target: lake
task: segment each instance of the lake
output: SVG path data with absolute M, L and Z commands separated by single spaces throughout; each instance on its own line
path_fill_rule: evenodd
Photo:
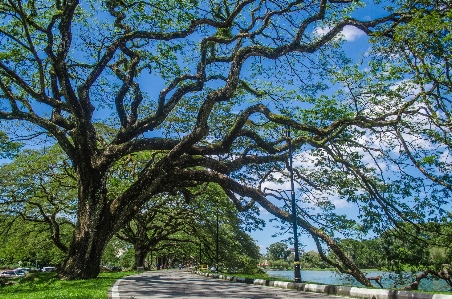
M 341 285 L 362 287 L 362 285 L 349 275 L 339 274 L 333 271 L 325 270 L 300 270 L 302 282 L 303 281 L 315 282 L 321 284 Z M 390 288 L 394 287 L 394 282 L 398 280 L 397 288 L 402 288 L 410 284 L 410 283 L 415 280 L 410 278 L 411 274 L 410 272 L 403 273 L 404 278 L 395 273 L 379 271 L 370 271 L 365 273 L 367 278 L 368 277 L 382 276 L 381 282 L 384 288 Z M 423 279 L 419 286 L 419 290 L 428 291 L 435 291 L 448 292 L 452 290 L 443 280 L 429 279 Z M 294 270 L 286 271 L 276 271 L 270 270 L 266 273 L 272 277 L 278 277 L 293 280 L 294 278 Z M 376 286 L 379 286 L 373 281 L 371 282 Z

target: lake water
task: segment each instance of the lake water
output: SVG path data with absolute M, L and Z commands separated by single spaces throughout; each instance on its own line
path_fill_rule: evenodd
M 338 274 L 336 272 L 327 270 L 300 270 L 302 282 L 303 281 L 315 282 L 321 284 L 356 286 L 362 287 L 363 285 L 358 282 L 352 277 L 348 275 Z M 382 276 L 381 282 L 384 288 L 394 288 L 394 281 L 398 281 L 397 288 L 400 289 L 410 284 L 410 283 L 415 280 L 410 278 L 411 273 L 404 273 L 402 277 L 394 273 L 379 271 L 370 271 L 365 273 L 367 278 L 368 277 Z M 429 291 L 435 291 L 448 292 L 452 289 L 442 280 L 429 279 L 422 279 L 418 290 Z M 274 271 L 270 270 L 266 273 L 272 277 L 278 277 L 293 280 L 294 278 L 294 271 Z M 371 282 L 376 286 L 379 286 L 373 281 Z

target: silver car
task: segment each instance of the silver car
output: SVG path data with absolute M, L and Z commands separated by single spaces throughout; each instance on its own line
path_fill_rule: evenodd
M 15 277 L 21 276 L 19 275 L 13 270 L 5 270 L 0 273 L 0 277 L 10 278 Z
M 41 270 L 41 272 L 51 272 L 55 271 L 55 267 L 43 267 Z
M 29 269 L 30 268 L 17 268 L 13 270 L 18 276 L 25 276 Z

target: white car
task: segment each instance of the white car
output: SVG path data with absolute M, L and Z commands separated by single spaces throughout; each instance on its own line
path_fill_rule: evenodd
M 21 276 L 18 274 L 13 270 L 5 270 L 0 273 L 0 277 L 10 278 L 15 277 Z
M 44 267 L 40 270 L 43 272 L 51 272 L 55 270 L 55 267 Z

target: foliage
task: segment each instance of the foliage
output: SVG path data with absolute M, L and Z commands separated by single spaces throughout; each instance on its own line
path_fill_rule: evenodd
M 271 269 L 275 269 L 282 270 L 282 269 L 286 270 L 290 268 L 291 266 L 289 262 L 285 260 L 269 260 L 268 263 L 268 267 Z
M 65 253 L 58 249 L 49 237 L 48 227 L 44 224 L 31 222 L 3 215 L 1 218 L 0 227 L 1 231 L 0 238 L 0 265 L 14 265 L 15 268 L 20 266 L 34 268 L 40 268 L 44 266 L 55 266 L 60 264 L 64 259 Z M 62 233 L 70 235 L 71 231 Z
M 305 252 L 300 259 L 300 266 L 302 269 L 317 268 L 323 269 L 329 267 L 329 265 L 323 261 L 320 257 L 319 253 L 312 250 L 311 251 Z
M 387 256 L 384 251 L 384 247 L 388 245 L 388 241 L 381 237 L 373 239 L 353 240 L 355 239 L 343 239 L 338 242 L 342 249 L 360 268 L 365 269 L 373 269 L 377 268 L 381 269 L 386 267 L 388 261 Z
M 113 237 L 107 245 L 103 253 L 102 260 L 102 265 L 105 266 L 112 267 L 129 268 L 133 263 L 135 258 L 133 250 L 133 246 L 129 243 L 119 239 L 117 237 Z
M 414 270 L 422 270 L 427 268 L 436 269 L 441 269 L 445 264 L 449 264 L 452 254 L 450 247 L 451 236 L 450 234 L 451 224 L 441 224 L 431 222 L 420 226 L 401 224 L 400 227 L 403 227 L 403 231 L 396 229 L 386 231 L 380 238 L 385 257 L 391 261 L 390 266 L 391 269 L 402 270 L 410 267 Z M 419 234 L 419 227 L 422 229 Z
M 2 131 L 0 131 L 0 159 L 8 158 L 12 158 L 20 149 L 22 145 L 22 144 L 18 142 L 14 142 L 10 141 L 7 135 Z
M 259 249 L 254 240 L 247 234 L 229 222 L 227 225 L 222 225 L 220 233 L 221 234 L 220 253 L 220 262 L 222 266 L 227 269 L 234 269 L 234 270 L 244 274 L 255 273 L 258 271 L 257 265 L 260 256 Z
M 449 160 L 440 154 L 449 148 L 449 92 L 450 6 L 442 1 L 397 1 L 381 15 L 372 15 L 364 21 L 354 17 L 354 12 L 364 4 L 358 1 L 153 1 L 86 1 L 68 0 L 49 3 L 45 1 L 8 1 L 0 3 L 0 118 L 4 128 L 8 136 L 19 135 L 33 145 L 54 142 L 65 152 L 76 186 L 76 207 L 72 210 L 75 227 L 69 245 L 57 240 L 58 247 L 68 249 L 61 276 L 68 279 L 89 278 L 98 276 L 103 250 L 111 238 L 148 203 L 167 193 L 188 194 L 209 182 L 217 183 L 238 211 L 264 209 L 279 219 L 284 229 L 292 222 L 289 199 L 281 187 L 288 179 L 287 159 L 289 144 L 282 127 L 291 127 L 291 146 L 297 161 L 294 171 L 298 194 L 297 221 L 301 231 L 314 238 L 321 258 L 343 272 L 351 274 L 364 285 L 371 285 L 360 270 L 335 241 L 338 235 L 349 237 L 370 232 L 379 234 L 402 222 L 449 221 L 450 215 L 445 211 L 450 195 Z M 343 40 L 341 33 L 348 25 L 374 37 L 375 47 L 366 61 L 368 68 L 355 65 L 342 51 Z M 336 214 L 333 197 L 345 201 L 359 210 L 358 220 Z M 144 153 L 150 154 L 146 162 L 134 164 L 137 156 Z M 336 260 L 327 259 L 326 248 L 333 252 Z M 135 176 L 126 176 L 130 167 L 136 167 Z M 251 212 L 249 227 L 253 227 L 256 214 Z M 437 24 L 442 29 L 431 35 L 427 33 L 433 29 Z
M 291 253 L 291 252 L 288 248 L 287 244 L 281 242 L 277 242 L 272 244 L 271 244 L 266 248 L 267 250 L 267 258 L 271 260 L 287 260 L 287 259 Z
M 35 239 L 29 237 L 31 241 L 37 242 L 39 239 L 44 245 L 49 243 L 43 239 L 50 239 L 65 255 L 69 244 L 75 221 L 74 214 L 77 205 L 76 184 L 71 170 L 64 155 L 58 145 L 48 149 L 36 150 L 25 150 L 19 153 L 13 161 L 0 167 L 0 211 L 7 219 L 2 225 L 2 231 L 6 233 L 10 231 L 19 239 L 29 234 L 41 235 Z M 35 228 L 27 222 L 37 223 Z M 17 242 L 12 242 L 10 246 L 17 246 Z M 9 228 L 15 226 L 14 230 Z M 22 225 L 24 229 L 20 231 Z

